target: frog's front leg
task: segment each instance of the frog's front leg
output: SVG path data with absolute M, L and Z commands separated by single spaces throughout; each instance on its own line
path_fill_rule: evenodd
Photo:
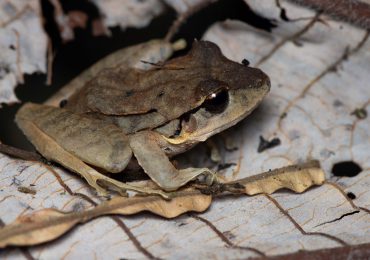
M 154 181 L 162 188 L 167 191 L 172 191 L 177 189 L 202 174 L 206 175 L 207 182 L 212 183 L 216 175 L 207 168 L 198 168 L 176 169 L 172 164 L 167 156 L 158 143 L 163 140 L 160 134 L 150 131 L 143 131 L 130 136 L 130 145 L 135 156 L 139 164 L 149 176 Z
M 16 116 L 16 121 L 19 126 L 27 137 L 40 153 L 46 158 L 57 162 L 69 169 L 79 174 L 94 188 L 102 195 L 106 195 L 107 191 L 100 184 L 107 186 L 122 193 L 128 190 L 132 190 L 145 193 L 156 193 L 165 196 L 164 192 L 129 185 L 110 178 L 100 173 L 89 165 L 92 165 L 110 172 L 120 172 L 125 168 L 132 156 L 131 150 L 129 146 L 128 139 L 118 127 L 98 120 L 89 118 L 75 114 L 68 110 L 42 105 L 28 103 L 19 110 Z

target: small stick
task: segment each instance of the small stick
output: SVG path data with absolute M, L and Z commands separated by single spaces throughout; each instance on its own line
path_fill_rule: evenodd
M 25 160 L 36 161 L 43 161 L 43 157 L 36 153 L 17 148 L 7 145 L 0 143 L 0 152 L 11 156 Z
M 219 0 L 205 0 L 188 8 L 184 13 L 180 14 L 176 20 L 173 23 L 167 33 L 165 37 L 165 41 L 171 41 L 174 36 L 177 32 L 181 26 L 188 18 L 202 9 L 215 2 Z
M 47 77 L 46 84 L 50 86 L 52 83 L 53 64 L 54 57 L 53 50 L 52 41 L 49 36 L 48 38 L 48 42 L 47 55 Z
M 289 0 L 290 2 L 313 9 L 317 11 L 321 11 L 337 20 L 343 21 L 364 29 L 370 30 L 370 5 L 362 1 L 354 0 Z

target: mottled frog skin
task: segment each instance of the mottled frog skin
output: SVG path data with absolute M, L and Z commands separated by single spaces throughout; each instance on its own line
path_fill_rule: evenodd
M 123 64 L 102 70 L 71 96 L 65 108 L 27 103 L 17 113 L 15 121 L 40 153 L 47 158 L 55 161 L 83 176 L 99 193 L 105 194 L 107 185 L 119 191 L 132 190 L 149 193 L 154 191 L 116 181 L 101 174 L 96 169 L 112 173 L 123 172 L 134 156 L 140 166 L 157 185 L 166 191 L 173 191 L 202 174 L 214 176 L 208 168 L 197 168 L 177 169 L 171 164 L 169 157 L 184 152 L 199 142 L 203 142 L 211 136 L 231 127 L 244 118 L 259 104 L 270 89 L 270 82 L 268 76 L 260 70 L 237 63 L 227 59 L 215 43 L 204 41 L 194 41 L 191 51 L 187 55 L 164 62 L 151 65 L 148 69 L 141 69 Z

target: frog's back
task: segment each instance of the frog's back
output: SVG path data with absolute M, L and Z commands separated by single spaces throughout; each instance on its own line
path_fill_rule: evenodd
M 260 79 L 259 70 L 248 68 L 225 58 L 218 47 L 214 43 L 201 41 L 193 43 L 193 48 L 187 55 L 171 60 L 160 66 L 153 66 L 153 69 L 146 71 L 131 68 L 119 67 L 104 70 L 96 77 L 86 84 L 82 90 L 72 96 L 68 103 L 67 108 L 79 114 L 88 114 L 94 117 L 113 122 L 121 127 L 127 134 L 143 129 L 152 129 L 170 122 L 195 109 L 199 108 L 206 99 L 221 88 L 231 89 L 236 88 L 243 88 L 249 85 L 254 85 L 255 79 Z M 243 80 L 239 77 L 243 73 Z

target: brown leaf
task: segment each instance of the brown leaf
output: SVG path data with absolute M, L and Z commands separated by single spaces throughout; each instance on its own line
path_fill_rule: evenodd
M 122 207 L 123 202 L 121 197 L 117 197 L 113 199 L 108 203 L 110 207 L 114 208 L 110 213 L 120 214 L 125 215 L 129 215 L 144 211 L 148 211 L 166 218 L 173 218 L 178 216 L 186 212 L 192 211 L 201 212 L 205 211 L 210 205 L 212 200 L 211 196 L 206 195 L 202 194 L 198 191 L 190 190 L 181 192 L 177 192 L 175 196 L 170 200 L 166 200 L 160 197 L 131 198 L 129 203 Z
M 325 179 L 325 174 L 321 168 L 318 161 L 314 161 L 299 165 L 294 165 L 281 168 L 273 170 L 260 174 L 242 179 L 232 183 L 239 183 L 245 187 L 245 193 L 249 195 L 253 195 L 261 193 L 265 193 L 270 194 L 280 189 L 285 188 L 289 189 L 296 192 L 300 193 L 304 191 L 308 188 L 314 185 L 320 185 L 324 183 Z
M 155 214 L 168 218 L 173 218 L 185 212 L 194 211 L 201 212 L 207 209 L 211 203 L 212 197 L 207 195 L 202 194 L 198 191 L 192 190 L 185 191 L 176 193 L 171 201 L 165 200 L 157 196 L 124 198 L 126 197 L 117 197 L 98 206 L 92 209 L 80 212 L 64 212 L 54 209 L 45 209 L 32 213 L 31 215 L 20 217 L 14 222 L 0 229 L 0 249 L 11 245 L 18 246 L 33 245 L 43 243 L 57 238 L 68 231 L 78 223 L 84 223 L 96 217 L 114 214 L 129 215 L 144 211 L 149 211 Z
M 15 222 L 0 229 L 0 249 L 9 245 L 33 245 L 52 240 L 62 235 L 80 221 L 80 218 L 74 217 L 75 213 L 64 213 L 55 209 L 42 209 L 44 210 L 37 211 L 30 215 L 18 217 Z
M 321 168 L 318 161 L 313 161 L 298 165 L 293 165 L 272 170 L 256 175 L 230 182 L 224 183 L 217 183 L 211 186 L 201 185 L 196 186 L 205 194 L 210 194 L 215 195 L 222 194 L 225 192 L 236 194 L 241 194 L 254 195 L 263 193 L 270 194 L 278 190 L 285 188 L 296 192 L 301 193 L 310 187 L 323 184 L 325 180 L 325 174 Z

